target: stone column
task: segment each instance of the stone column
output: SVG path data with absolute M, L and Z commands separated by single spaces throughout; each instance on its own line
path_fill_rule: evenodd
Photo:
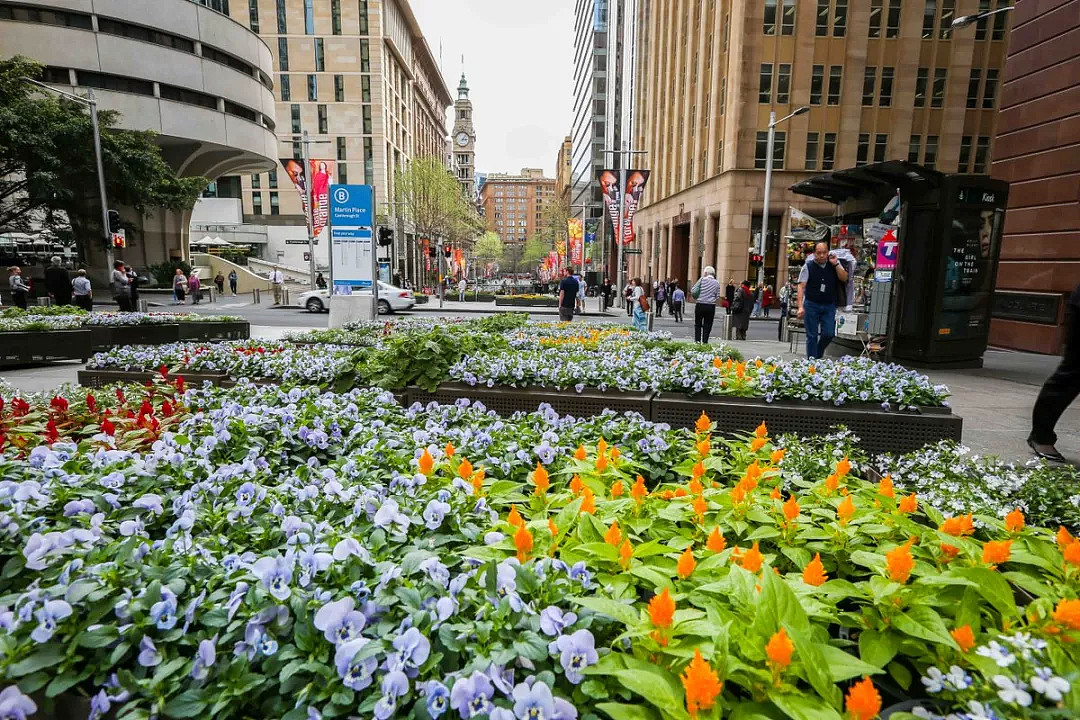
M 702 256 L 699 252 L 702 248 L 699 242 L 699 235 L 703 230 L 703 225 L 701 216 L 697 213 L 692 213 L 691 218 L 689 240 L 689 250 L 688 275 L 687 282 L 692 282 L 691 277 L 695 280 L 701 276 L 702 264 Z
M 710 213 L 707 213 L 705 218 L 704 239 L 704 255 L 702 261 L 703 267 L 716 265 L 717 223 L 717 218 Z

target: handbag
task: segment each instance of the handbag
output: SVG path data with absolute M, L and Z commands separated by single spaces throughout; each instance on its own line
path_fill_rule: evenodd
M 700 296 L 701 288 L 701 281 L 699 280 L 692 286 L 691 290 L 691 294 L 696 300 Z
M 732 314 L 739 314 L 743 312 L 744 308 L 744 294 L 741 290 L 736 296 L 731 306 Z
M 643 312 L 648 313 L 650 309 L 650 305 L 648 299 L 645 295 L 639 296 L 639 303 L 641 308 Z

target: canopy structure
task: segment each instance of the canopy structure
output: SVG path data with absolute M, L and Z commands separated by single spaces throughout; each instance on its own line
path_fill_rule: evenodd
M 190 245 L 194 247 L 230 247 L 234 245 L 220 237 L 205 236 L 199 240 L 191 242 Z
M 858 196 L 877 195 L 894 195 L 898 189 L 904 195 L 910 190 L 940 187 L 944 174 L 912 162 L 893 160 L 833 172 L 813 177 L 795 184 L 788 188 L 794 193 L 825 200 L 836 205 Z

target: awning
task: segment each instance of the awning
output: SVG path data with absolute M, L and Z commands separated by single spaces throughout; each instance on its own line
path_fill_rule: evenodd
M 940 185 L 943 174 L 915 163 L 893 160 L 834 172 L 816 176 L 792 185 L 789 189 L 796 194 L 822 199 L 835 204 L 863 195 L 892 195 L 899 189 L 903 194 L 916 186 L 933 187 Z

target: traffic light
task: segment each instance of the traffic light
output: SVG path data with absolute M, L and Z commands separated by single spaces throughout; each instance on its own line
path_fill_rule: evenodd
M 108 210 L 107 215 L 108 216 L 109 232 L 114 233 L 118 232 L 121 228 L 120 221 L 120 214 L 114 210 Z
M 751 251 L 749 257 L 751 267 L 761 267 L 763 264 L 763 256 L 759 253 L 755 251 Z
M 378 245 L 381 247 L 388 247 L 393 244 L 394 236 L 394 232 L 391 228 L 385 227 L 380 227 L 378 234 Z
M 449 260 L 452 256 L 453 251 L 452 247 L 448 246 L 444 246 L 444 257 Z

